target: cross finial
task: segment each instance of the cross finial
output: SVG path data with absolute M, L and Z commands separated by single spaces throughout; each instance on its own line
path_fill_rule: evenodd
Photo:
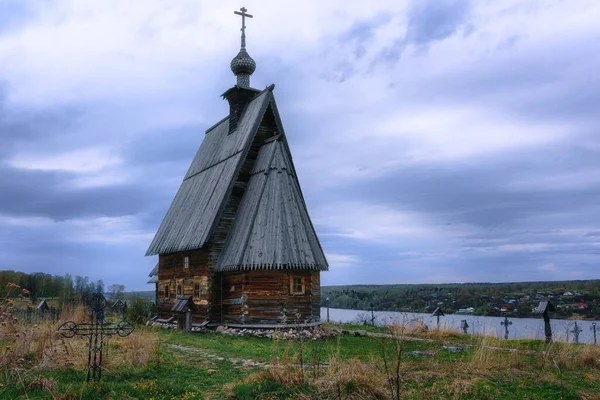
M 246 17 L 251 18 L 253 18 L 253 16 L 249 14 L 246 13 L 247 9 L 243 7 L 239 9 L 242 12 L 236 11 L 234 11 L 234 14 L 243 16 L 242 17 L 242 24 L 241 33 L 242 31 L 241 40 L 241 48 L 244 49 L 246 45 L 245 40 L 245 30 L 246 28 L 245 23 L 245 19 Z

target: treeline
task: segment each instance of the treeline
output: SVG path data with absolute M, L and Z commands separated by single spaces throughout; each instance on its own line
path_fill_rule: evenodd
M 448 313 L 472 306 L 475 314 L 492 315 L 505 304 L 510 302 L 519 313 L 529 313 L 540 297 L 552 297 L 557 298 L 568 292 L 573 292 L 572 302 L 588 302 L 588 312 L 597 307 L 600 296 L 600 280 L 580 280 L 576 281 L 518 282 L 510 283 L 487 283 L 375 285 L 323 286 L 321 290 L 321 305 L 326 306 L 328 297 L 330 307 L 337 308 L 368 310 L 395 311 L 429 312 L 441 305 Z M 518 307 L 519 303 L 525 305 L 520 311 Z M 569 302 L 570 299 L 564 300 L 564 295 L 560 302 Z
M 57 298 L 60 307 L 67 303 L 80 301 L 83 298 L 91 294 L 105 292 L 104 282 L 102 280 L 92 281 L 87 277 L 75 276 L 74 279 L 70 273 L 63 276 L 43 273 L 42 272 L 29 274 L 22 272 L 10 270 L 2 270 L 0 273 L 0 287 L 5 291 L 4 296 L 9 297 L 17 296 L 21 291 L 14 290 L 14 285 L 18 285 L 21 290 L 25 289 L 32 300 L 40 298 Z

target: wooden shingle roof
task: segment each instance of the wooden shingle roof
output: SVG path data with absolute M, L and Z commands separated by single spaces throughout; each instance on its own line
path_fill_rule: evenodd
M 238 210 L 234 224 L 227 240 L 216 269 L 221 271 L 259 269 L 294 269 L 327 270 L 328 265 L 309 217 L 295 172 L 289 150 L 282 137 L 261 146 L 249 183 Z
M 228 135 L 228 119 L 223 120 L 208 131 L 170 207 L 146 253 L 147 256 L 201 248 L 210 237 L 235 179 L 267 106 L 272 97 L 271 91 L 266 89 L 255 97 L 248 105 L 235 131 Z
M 268 109 L 272 112 L 279 135 L 269 138 L 261 146 L 230 230 L 219 258 L 214 268 L 219 271 L 258 269 L 287 269 L 328 270 L 328 265 L 314 228 L 310 220 L 272 91 L 271 86 L 255 96 L 248 104 L 238 123 L 237 129 L 229 133 L 228 119 L 224 119 L 208 131 L 157 233 L 148 250 L 147 255 L 163 254 L 200 248 L 210 240 L 259 127 Z

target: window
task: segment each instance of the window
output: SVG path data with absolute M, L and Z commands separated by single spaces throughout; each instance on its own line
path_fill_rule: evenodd
M 200 284 L 198 283 L 194 283 L 194 298 L 200 299 Z
M 291 293 L 294 294 L 304 294 L 304 278 L 300 277 L 292 277 L 291 280 Z
M 169 298 L 169 285 L 167 284 L 165 285 L 164 296 L 165 298 Z
M 184 258 L 184 269 L 189 269 L 189 258 L 190 257 L 186 256 Z
M 177 296 L 181 296 L 182 292 L 182 288 L 181 284 L 178 284 L 177 287 Z

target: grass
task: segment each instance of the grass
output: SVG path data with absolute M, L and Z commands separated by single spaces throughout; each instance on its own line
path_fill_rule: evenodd
M 443 330 L 421 332 L 395 329 L 396 338 L 387 338 L 346 335 L 320 340 L 288 341 L 249 337 L 236 337 L 210 333 L 189 334 L 177 331 L 138 327 L 128 338 L 111 338 L 106 347 L 103 378 L 99 383 L 86 384 L 87 343 L 79 339 L 62 339 L 56 332 L 57 326 L 49 323 L 36 326 L 4 325 L 0 331 L 0 399 L 225 399 L 391 399 L 396 382 L 402 399 L 571 399 L 600 400 L 600 346 L 554 343 L 548 347 L 540 340 L 504 340 L 483 336 L 469 336 Z M 63 313 L 65 318 L 77 321 L 86 317 L 84 310 L 74 309 Z M 463 347 L 465 351 L 456 353 L 443 347 L 449 344 Z M 243 364 L 246 359 L 270 364 L 269 368 L 250 363 Z M 342 325 L 342 329 L 364 329 L 364 326 Z M 383 333 L 383 328 L 372 328 L 370 332 Z M 391 373 L 397 365 L 399 374 Z M 412 355 L 412 351 L 426 352 Z
M 209 352 L 229 357 L 242 358 L 251 358 L 258 361 L 269 361 L 275 358 L 281 358 L 287 355 L 293 357 L 297 356 L 301 351 L 310 352 L 316 347 L 321 346 L 320 361 L 326 361 L 331 356 L 338 353 L 342 359 L 358 358 L 364 360 L 368 360 L 374 355 L 378 358 L 381 342 L 388 342 L 392 339 L 385 339 L 361 337 L 350 335 L 342 335 L 337 338 L 327 339 L 316 341 L 294 341 L 274 340 L 252 337 L 238 337 L 208 333 L 202 334 L 187 334 L 179 331 L 167 330 L 161 330 L 156 332 L 166 344 L 174 344 L 192 347 Z M 442 347 L 441 343 L 434 344 L 422 341 L 407 341 L 405 347 L 407 351 L 423 350 Z

